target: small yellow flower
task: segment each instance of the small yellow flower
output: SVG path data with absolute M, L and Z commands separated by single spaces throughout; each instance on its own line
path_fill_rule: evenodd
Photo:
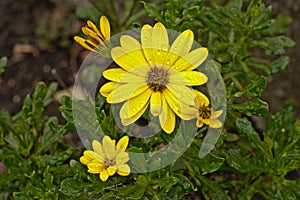
M 102 139 L 102 144 L 95 140 L 92 141 L 92 146 L 93 150 L 88 150 L 84 151 L 84 155 L 80 158 L 80 162 L 88 167 L 88 172 L 95 174 L 100 173 L 99 178 L 104 182 L 109 178 L 107 177 L 112 176 L 116 173 L 122 176 L 128 176 L 130 173 L 130 167 L 126 163 L 129 159 L 129 155 L 125 151 L 127 147 L 129 140 L 128 136 L 123 136 L 115 146 L 115 140 L 113 140 L 108 136 L 104 136 L 103 141 Z
M 195 93 L 191 86 L 198 86 L 206 83 L 208 79 L 206 75 L 198 71 L 193 70 L 204 62 L 208 55 L 208 48 L 200 48 L 190 51 L 194 40 L 194 36 L 192 30 L 187 30 L 182 33 L 176 38 L 171 46 L 169 43 L 168 32 L 162 23 L 156 23 L 153 28 L 149 25 L 143 25 L 141 32 L 141 43 L 127 34 L 120 37 L 120 46 L 112 49 L 111 54 L 112 58 L 121 68 L 108 69 L 102 74 L 105 78 L 111 81 L 101 87 L 100 93 L 107 98 L 107 103 L 118 103 L 125 102 L 122 106 L 120 112 L 121 123 L 126 126 L 133 123 L 143 115 L 150 104 L 150 112 L 153 116 L 158 117 L 162 128 L 167 133 L 172 133 L 175 127 L 176 115 L 185 120 L 189 120 L 192 118 L 186 117 L 181 112 L 182 108 L 188 106 L 194 106 Z
M 204 124 L 208 125 L 212 128 L 218 128 L 222 127 L 222 122 L 217 118 L 222 115 L 223 111 L 224 110 L 219 110 L 215 111 L 211 108 L 209 100 L 204 94 L 199 92 L 195 90 L 196 97 L 195 100 L 195 107 L 191 107 L 183 109 L 184 110 L 183 115 L 187 115 L 187 116 L 191 115 L 190 117 L 197 118 L 196 125 L 200 129 Z
M 87 36 L 87 39 L 77 36 L 74 37 L 74 40 L 78 43 L 83 47 L 89 50 L 99 54 L 99 55 L 107 57 L 107 56 L 110 57 L 106 51 L 104 50 L 108 49 L 109 45 L 110 31 L 110 25 L 108 19 L 104 16 L 103 15 L 100 19 L 100 29 L 98 29 L 94 23 L 89 20 L 87 22 L 87 26 L 82 28 L 82 32 Z

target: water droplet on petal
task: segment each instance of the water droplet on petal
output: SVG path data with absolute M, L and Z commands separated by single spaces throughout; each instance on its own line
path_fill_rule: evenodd
M 166 45 L 162 45 L 161 49 L 163 50 L 161 51 L 168 51 L 168 46 Z

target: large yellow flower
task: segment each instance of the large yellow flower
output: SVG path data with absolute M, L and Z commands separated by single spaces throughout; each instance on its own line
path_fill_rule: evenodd
M 103 56 L 104 54 L 103 52 L 109 47 L 108 41 L 110 37 L 110 25 L 108 19 L 104 16 L 103 15 L 100 19 L 100 29 L 98 29 L 96 25 L 92 22 L 89 20 L 87 21 L 87 25 L 86 27 L 82 27 L 82 31 L 87 37 L 87 39 L 77 36 L 74 37 L 74 40 L 78 43 L 83 47 L 89 50 L 99 54 Z
M 120 37 L 120 46 L 112 49 L 111 54 L 112 58 L 121 68 L 108 69 L 104 71 L 103 76 L 112 82 L 107 83 L 100 88 L 100 93 L 107 98 L 107 103 L 116 103 L 125 102 L 122 106 L 120 112 L 121 123 L 126 126 L 134 122 L 143 115 L 150 103 L 150 111 L 153 116 L 158 116 L 162 129 L 167 133 L 172 133 L 175 127 L 175 117 L 176 115 L 185 120 L 189 120 L 192 118 L 182 115 L 181 108 L 188 106 L 194 106 L 195 92 L 190 86 L 198 86 L 206 83 L 208 79 L 206 75 L 197 71 L 192 71 L 204 62 L 208 55 L 208 50 L 205 48 L 200 48 L 190 51 L 194 40 L 194 36 L 192 30 L 186 30 L 178 36 L 170 47 L 168 33 L 162 23 L 156 23 L 153 28 L 149 25 L 143 25 L 141 32 L 141 43 L 127 34 Z
M 93 139 L 92 144 L 93 150 L 88 150 L 84 151 L 84 155 L 80 158 L 80 162 L 88 167 L 88 172 L 95 174 L 101 173 L 99 174 L 100 179 L 105 182 L 109 176 L 113 176 L 116 172 L 122 176 L 127 176 L 130 174 L 130 170 L 129 166 L 125 163 L 129 160 L 129 156 L 127 152 L 125 152 L 129 140 L 128 136 L 125 136 L 120 139 L 115 147 L 115 140 L 113 140 L 108 136 L 104 136 L 101 144 L 97 141 Z

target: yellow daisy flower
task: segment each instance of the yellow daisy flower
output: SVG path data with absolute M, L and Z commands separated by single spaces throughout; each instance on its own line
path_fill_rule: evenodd
M 89 19 L 87 22 L 87 26 L 82 28 L 82 32 L 87 36 L 87 39 L 77 36 L 74 37 L 74 40 L 78 43 L 83 47 L 89 50 L 99 54 L 102 56 L 109 57 L 105 51 L 109 46 L 109 45 L 108 41 L 110 37 L 110 25 L 108 19 L 104 16 L 103 15 L 100 19 L 100 29 L 98 29 L 96 25 L 92 22 Z
M 153 27 L 149 25 L 144 25 L 141 30 L 141 43 L 129 35 L 123 35 L 120 39 L 120 46 L 112 49 L 111 54 L 112 58 L 121 68 L 108 69 L 102 74 L 105 78 L 111 81 L 101 87 L 100 93 L 107 98 L 108 103 L 116 103 L 125 102 L 122 106 L 120 112 L 121 123 L 126 126 L 134 122 L 141 117 L 149 105 L 151 114 L 158 117 L 162 128 L 167 133 L 172 133 L 175 127 L 175 117 L 176 115 L 185 120 L 190 120 L 191 118 L 181 114 L 182 107 L 190 106 L 194 106 L 195 93 L 191 86 L 198 86 L 206 83 L 208 79 L 206 75 L 198 71 L 192 71 L 204 62 L 208 55 L 208 48 L 200 48 L 190 51 L 194 40 L 194 36 L 192 30 L 187 30 L 180 34 L 174 41 L 170 47 L 169 43 L 168 32 L 162 23 L 156 23 Z
M 125 151 L 127 147 L 129 140 L 128 136 L 123 136 L 115 146 L 115 140 L 113 140 L 108 136 L 104 136 L 103 141 L 102 139 L 102 144 L 95 140 L 92 141 L 92 146 L 93 150 L 88 150 L 84 151 L 84 155 L 80 158 L 80 162 L 88 167 L 88 172 L 95 174 L 100 173 L 99 178 L 104 182 L 109 178 L 107 177 L 112 176 L 116 173 L 122 176 L 128 176 L 130 173 L 130 167 L 126 163 L 129 159 L 129 155 Z
M 197 91 L 195 91 L 196 93 L 196 103 L 197 107 L 194 108 L 194 113 L 195 111 L 197 119 L 196 126 L 200 129 L 203 125 L 204 124 L 208 125 L 213 128 L 218 128 L 222 127 L 222 122 L 217 118 L 220 117 L 222 115 L 223 111 L 224 110 L 220 110 L 214 111 L 209 105 L 209 101 L 206 96 L 201 93 Z M 193 113 L 193 111 L 189 112 L 192 113 Z

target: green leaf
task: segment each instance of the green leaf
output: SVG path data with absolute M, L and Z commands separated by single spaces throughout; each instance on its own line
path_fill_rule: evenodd
M 158 178 L 152 178 L 150 182 L 152 184 L 158 185 L 159 186 L 164 189 L 165 192 L 169 192 L 170 189 L 179 182 L 179 179 L 176 177 L 170 176 L 168 173 L 166 176 Z
M 268 104 L 260 99 L 259 98 L 255 98 L 255 99 L 250 100 L 240 104 L 230 104 L 229 106 L 230 108 L 238 110 L 240 112 L 244 113 L 248 116 L 256 115 L 257 116 L 261 117 L 265 116 L 268 112 Z
M 266 87 L 267 83 L 267 78 L 263 76 L 261 76 L 256 79 L 257 80 L 252 80 L 243 90 L 234 94 L 235 97 L 243 97 L 248 96 L 246 97 L 252 96 L 259 97 L 264 91 Z
M 54 82 L 55 83 L 51 83 L 48 87 L 47 92 L 44 99 L 44 103 L 43 101 L 44 106 L 47 106 L 52 102 L 54 93 L 57 91 L 58 83 Z
M 281 55 L 286 52 L 285 51 L 284 49 L 288 47 L 293 47 L 295 44 L 295 42 L 291 39 L 285 36 L 280 36 L 276 37 L 266 37 L 262 40 L 253 42 L 255 45 L 263 49 L 267 55 Z
M 193 6 L 191 7 L 190 7 L 184 10 L 183 13 L 183 19 L 187 20 L 188 21 L 193 21 L 200 13 L 200 7 L 198 6 Z
M 223 164 L 225 160 L 224 158 L 217 156 L 211 153 L 209 154 L 203 158 L 201 158 L 193 157 L 191 161 L 193 161 L 190 163 L 193 163 L 198 166 L 201 171 L 203 175 L 210 173 L 212 173 L 218 170 Z
M 282 56 L 280 57 L 269 64 L 270 75 L 271 74 L 273 74 L 281 72 L 285 70 L 285 68 L 286 70 L 288 66 L 290 62 L 290 61 L 289 57 L 285 56 Z
M 270 116 L 267 122 L 266 128 L 264 132 L 263 131 L 264 137 L 268 137 L 272 139 L 273 140 L 278 138 L 279 134 L 282 130 L 285 130 L 286 132 L 290 132 L 293 120 L 293 112 L 292 114 L 293 106 L 292 101 L 287 101 L 282 107 L 280 111 L 280 112 Z
M 7 63 L 7 57 L 2 57 L 0 60 L 0 76 L 4 73 L 5 69 L 4 68 L 6 67 Z
M 248 119 L 244 118 L 240 118 L 236 119 L 236 127 L 239 132 L 241 135 L 242 136 L 246 138 L 249 143 L 255 147 L 259 147 L 260 146 L 262 142 L 259 136 L 259 135 L 254 129 L 251 122 Z
M 64 179 L 61 183 L 60 187 L 60 191 L 64 194 L 68 196 L 72 196 L 77 194 L 81 192 L 81 191 L 84 187 L 84 185 L 79 182 L 76 178 L 68 178 Z
M 218 183 L 218 182 L 211 180 L 203 176 L 201 178 L 202 185 L 201 188 L 203 194 L 209 194 L 209 198 L 207 199 L 220 200 L 229 200 L 231 199 L 227 193 L 227 192 L 222 189 Z
M 146 1 L 141 1 L 142 4 L 143 2 L 144 7 L 148 13 L 149 16 L 162 22 L 163 20 L 160 14 L 160 12 L 155 4 L 144 2 Z

